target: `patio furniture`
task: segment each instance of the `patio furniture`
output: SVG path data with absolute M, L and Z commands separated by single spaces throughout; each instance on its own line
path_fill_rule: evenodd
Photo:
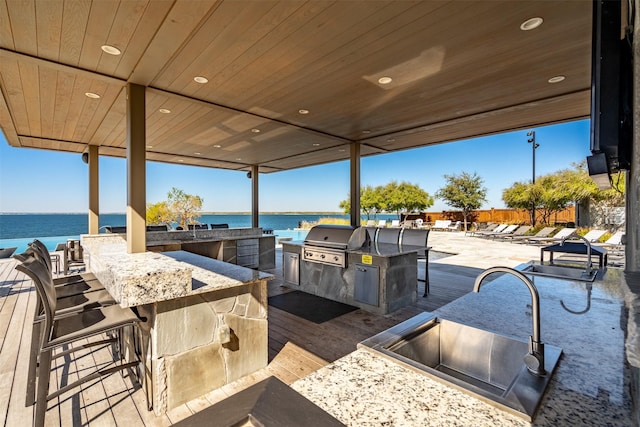
M 503 240 L 513 240 L 511 239 L 516 238 L 519 236 L 524 236 L 532 227 L 533 226 L 525 225 L 521 225 L 523 226 L 519 226 L 516 230 L 511 233 L 507 234 L 502 234 L 496 235 L 495 234 L 494 239 Z
M 18 247 L 10 247 L 8 248 L 0 248 L 0 259 L 9 258 L 10 258 L 17 248 Z
M 375 227 L 376 223 L 375 220 L 373 220 L 369 219 L 368 221 L 367 219 L 366 226 L 369 227 Z
M 540 263 L 544 265 L 544 256 L 545 252 L 549 252 L 549 264 L 554 264 L 554 253 L 580 254 L 587 255 L 587 247 L 583 241 L 573 241 L 571 242 L 567 241 L 562 244 L 558 243 L 548 246 L 542 247 L 540 255 Z M 607 265 L 607 250 L 601 247 L 591 246 L 591 256 L 598 256 L 599 268 L 602 268 Z
M 146 231 L 148 232 L 163 231 L 168 231 L 168 229 L 167 225 L 147 225 L 146 227 Z
M 377 227 L 383 228 L 387 226 L 386 220 L 379 220 L 377 224 Z
M 554 242 L 558 242 L 569 237 L 574 234 L 578 230 L 575 228 L 571 228 L 567 227 L 562 229 L 552 236 L 548 237 L 532 237 L 527 240 L 527 243 L 532 244 L 542 244 Z
M 37 350 L 38 364 L 34 421 L 33 425 L 40 427 L 44 425 L 48 401 L 88 381 L 126 369 L 132 369 L 143 364 L 142 359 L 124 363 L 124 346 L 123 333 L 126 328 L 131 328 L 135 349 L 137 330 L 133 329 L 141 322 L 131 309 L 125 309 L 115 305 L 91 310 L 68 316 L 56 317 L 57 301 L 53 284 L 43 263 L 34 257 L 15 267 L 31 278 L 44 310 L 44 316 L 41 322 L 42 333 L 32 338 L 38 342 Z M 67 357 L 74 352 L 92 345 L 104 344 L 113 341 L 117 346 L 117 363 L 113 366 L 103 368 L 89 374 L 69 384 L 62 386 L 52 393 L 49 393 L 52 358 Z M 90 342 L 86 340 L 112 332 L 116 337 Z M 62 347 L 63 351 L 54 355 L 54 350 Z M 68 348 L 74 343 L 81 343 L 78 347 Z M 36 310 L 36 316 L 40 315 Z
M 434 230 L 447 231 L 449 226 L 450 226 L 452 221 L 450 220 L 436 220 L 432 226 L 431 225 L 431 230 Z
M 206 230 L 208 229 L 208 225 L 206 224 L 188 224 L 188 230 Z
M 417 252 L 417 260 L 424 259 L 425 261 L 425 279 L 418 277 L 418 281 L 422 281 L 425 282 L 425 290 L 423 296 L 424 297 L 428 296 L 429 290 L 429 263 L 428 259 L 430 247 L 428 245 L 428 236 L 430 230 L 426 229 L 421 230 L 415 229 L 404 229 L 401 236 L 401 247 L 404 248 L 412 246 L 417 246 L 425 248 Z
M 64 249 L 63 254 L 63 270 L 65 275 L 68 275 L 70 267 L 74 266 L 84 266 L 83 251 L 80 240 L 74 239 L 69 239 Z
M 424 222 L 421 218 L 417 218 L 419 219 L 414 220 L 414 226 L 419 229 L 423 227 L 424 226 Z
M 461 221 L 456 221 L 453 225 L 449 225 L 446 229 L 448 230 L 446 231 L 459 231 L 462 223 Z
M 225 223 L 219 223 L 215 224 L 210 224 L 210 228 L 213 229 L 228 229 L 229 227 L 229 225 Z
M 512 234 L 519 226 L 516 224 L 512 224 L 514 225 L 509 225 L 502 229 L 501 231 L 484 233 L 480 234 L 479 237 L 492 238 L 494 238 L 498 236 L 503 236 Z
M 533 235 L 514 236 L 511 239 L 512 242 L 525 243 L 531 238 L 546 237 L 550 236 L 555 230 L 555 227 L 545 227 L 541 229 L 538 232 Z
M 616 252 L 624 250 L 624 245 L 623 240 L 625 235 L 625 231 L 617 231 L 608 239 L 604 242 L 600 243 L 595 242 L 592 244 L 592 248 L 598 246 L 596 247 L 601 247 L 609 249 L 611 251 L 616 251 Z
M 397 220 L 392 220 L 391 225 L 389 226 L 394 227 L 400 227 L 400 220 L 399 220 L 395 219 Z
M 108 233 L 116 233 L 121 234 L 126 233 L 126 226 L 105 226 L 105 231 Z
M 477 237 L 478 236 L 482 237 L 483 236 L 501 232 L 509 226 L 508 224 L 499 224 L 497 225 L 491 229 L 488 228 L 485 230 L 474 232 L 473 236 Z
M 587 240 L 591 243 L 597 242 L 606 232 L 606 230 L 593 229 L 586 233 L 583 237 L 583 238 Z
M 54 316 L 57 318 L 115 304 L 115 299 L 97 282 L 98 286 L 94 288 L 78 282 L 68 286 L 54 286 L 56 305 Z M 34 316 L 32 328 L 32 338 L 25 401 L 26 406 L 32 405 L 35 401 L 35 380 L 37 364 L 37 345 L 40 339 L 42 322 L 44 318 L 44 305 L 37 292 L 36 295 L 36 310 Z M 35 260 L 41 263 L 53 284 L 53 278 L 45 260 L 32 245 L 24 252 L 14 257 L 22 263 L 27 263 Z

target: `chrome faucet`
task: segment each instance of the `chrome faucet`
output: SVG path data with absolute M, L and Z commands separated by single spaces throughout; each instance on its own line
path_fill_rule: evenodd
M 565 241 L 568 239 L 573 238 L 577 238 L 582 239 L 585 243 L 587 247 L 587 258 L 586 275 L 590 277 L 592 269 L 591 249 L 591 245 L 590 241 L 583 236 L 576 235 L 578 236 L 568 236 L 563 238 L 560 244 L 560 246 L 564 245 Z
M 524 357 L 524 361 L 529 371 L 534 374 L 539 376 L 543 376 L 547 373 L 544 368 L 544 345 L 541 341 L 540 332 L 540 314 L 539 295 L 535 286 L 525 275 L 518 271 L 508 267 L 497 266 L 486 269 L 475 280 L 473 291 L 477 293 L 480 289 L 483 280 L 489 275 L 497 272 L 508 273 L 520 279 L 527 287 L 531 293 L 532 303 L 532 309 L 533 329 L 532 334 L 529 338 L 529 353 Z

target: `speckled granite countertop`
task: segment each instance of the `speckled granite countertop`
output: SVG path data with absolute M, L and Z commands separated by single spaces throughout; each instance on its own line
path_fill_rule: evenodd
M 89 271 L 93 272 L 103 285 L 122 307 L 129 307 L 173 299 L 195 294 L 214 291 L 254 283 L 258 281 L 272 279 L 272 275 L 183 251 L 161 253 L 147 252 L 131 254 L 127 253 L 126 242 L 120 237 L 116 235 L 100 237 L 83 236 L 82 244 L 85 252 L 85 260 Z
M 543 399 L 533 425 L 562 426 L 566 425 L 619 426 L 633 426 L 629 389 L 630 371 L 625 359 L 625 330 L 627 323 L 619 270 L 609 269 L 603 280 L 595 282 L 589 291 L 589 284 L 537 277 L 534 282 L 540 294 L 541 314 L 541 333 L 543 342 L 563 348 L 564 353 Z M 362 348 L 294 383 L 292 387 L 347 425 L 352 426 L 417 426 L 438 425 L 482 426 L 529 425 L 526 421 L 375 354 Z M 527 340 L 532 328 L 530 295 L 523 283 L 511 276 L 501 276 L 492 282 L 483 284 L 479 294 L 471 293 L 435 311 L 439 317 Z

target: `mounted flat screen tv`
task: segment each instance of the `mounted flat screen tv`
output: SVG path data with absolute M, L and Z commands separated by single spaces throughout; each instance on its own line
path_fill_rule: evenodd
M 629 37 L 621 38 L 622 9 L 620 1 L 609 1 L 597 0 L 593 2 L 592 69 L 591 92 L 591 151 L 594 156 L 606 159 L 607 171 L 593 170 L 591 165 L 603 165 L 601 161 L 588 162 L 590 175 L 616 172 L 630 167 L 632 139 L 632 87 L 633 83 L 631 46 Z

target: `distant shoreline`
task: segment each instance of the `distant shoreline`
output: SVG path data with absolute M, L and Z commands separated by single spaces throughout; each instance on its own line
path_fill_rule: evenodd
M 273 215 L 345 215 L 345 212 L 335 212 L 313 211 L 288 211 L 284 212 L 260 212 L 260 214 Z M 0 212 L 0 215 L 86 215 L 88 212 Z M 203 210 L 202 215 L 251 215 L 251 212 L 204 212 Z M 101 214 L 110 215 L 125 215 L 125 212 L 101 212 Z

